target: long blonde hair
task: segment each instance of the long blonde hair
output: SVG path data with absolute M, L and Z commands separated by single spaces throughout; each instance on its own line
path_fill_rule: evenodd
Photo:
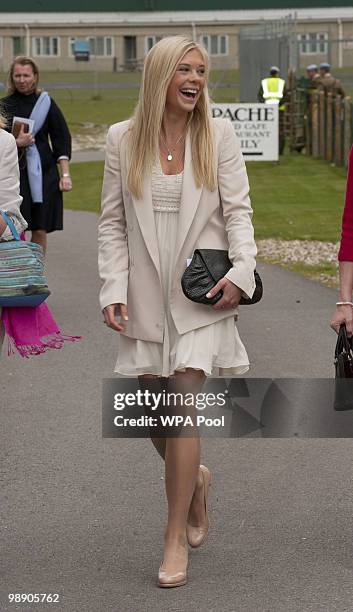
M 5 128 L 6 124 L 6 120 L 5 116 L 1 113 L 1 107 L 0 110 L 0 129 L 1 129 Z
M 142 183 L 145 173 L 151 170 L 159 149 L 159 138 L 166 101 L 167 90 L 179 63 L 186 53 L 193 49 L 197 49 L 202 55 L 206 69 L 206 80 L 209 72 L 209 59 L 206 50 L 195 42 L 183 36 L 170 36 L 159 41 L 148 53 L 145 60 L 139 97 L 128 134 L 129 166 L 127 183 L 130 190 L 137 198 L 142 196 Z M 194 178 L 198 187 L 204 184 L 208 189 L 212 190 L 216 189 L 216 177 L 210 101 L 206 84 L 189 119 L 192 153 L 192 159 Z

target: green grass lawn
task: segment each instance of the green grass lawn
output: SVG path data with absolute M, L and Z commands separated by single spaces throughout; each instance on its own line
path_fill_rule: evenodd
M 84 163 L 75 163 L 71 164 L 71 172 L 73 184 L 73 191 L 65 194 L 64 199 L 65 207 L 70 209 L 94 212 L 98 213 L 100 209 L 100 200 L 103 174 L 104 162 L 88 162 Z
M 94 99 L 94 95 L 93 90 L 75 90 L 70 100 L 63 90 L 55 90 L 53 96 L 67 119 L 71 133 L 74 135 L 78 133 L 84 133 L 83 124 L 93 124 L 107 126 L 130 117 L 137 102 L 138 90 L 126 89 L 128 90 L 105 90 L 100 94 L 98 99 Z
M 286 240 L 298 239 L 317 240 L 332 242 L 338 241 L 340 237 L 340 226 L 344 200 L 346 172 L 343 168 L 332 167 L 322 160 L 318 160 L 295 153 L 284 155 L 279 165 L 276 166 L 269 162 L 251 162 L 247 164 L 251 194 L 254 211 L 254 221 L 257 239 L 274 237 Z
M 316 160 L 297 154 L 286 154 L 279 165 L 275 166 L 269 162 L 251 162 L 247 164 L 250 184 L 252 203 L 254 210 L 254 222 L 257 239 L 269 238 L 322 240 L 335 242 L 339 240 L 341 218 L 344 200 L 345 182 L 345 169 L 332 167 L 322 160 Z M 72 164 L 72 173 L 74 184 L 74 190 L 65 196 L 65 204 L 67 208 L 99 212 L 103 162 L 90 162 L 82 164 Z

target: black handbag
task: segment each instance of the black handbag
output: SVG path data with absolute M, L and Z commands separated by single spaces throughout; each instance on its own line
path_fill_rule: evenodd
M 206 295 L 229 270 L 233 266 L 228 257 L 228 251 L 216 249 L 196 249 L 190 264 L 186 269 L 181 279 L 181 284 L 184 295 L 189 299 L 195 302 L 210 305 L 214 304 L 221 299 L 223 292 L 221 289 L 213 298 L 206 298 Z M 262 298 L 263 292 L 263 288 L 261 279 L 259 275 L 255 270 L 254 274 L 256 287 L 252 298 L 246 298 L 242 297 L 239 303 L 241 305 L 248 305 L 257 303 Z
M 345 324 L 341 324 L 335 348 L 335 357 L 334 361 L 335 367 L 335 387 L 334 408 L 336 411 L 340 411 L 353 409 L 353 339 L 348 337 Z
M 341 324 L 336 344 L 335 351 L 335 368 L 336 378 L 353 378 L 353 356 L 352 337 L 348 338 L 345 324 Z

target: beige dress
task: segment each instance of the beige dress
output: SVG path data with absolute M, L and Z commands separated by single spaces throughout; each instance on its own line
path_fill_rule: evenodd
M 167 377 L 177 370 L 182 372 L 186 368 L 202 369 L 209 376 L 231 376 L 245 373 L 249 368 L 249 360 L 244 346 L 239 336 L 235 323 L 235 319 L 231 316 L 218 322 L 178 335 L 170 310 L 169 295 L 172 282 L 173 266 L 183 177 L 183 173 L 175 175 L 164 175 L 159 162 L 152 172 L 152 198 L 159 252 L 164 296 L 165 318 L 163 343 L 159 343 L 134 339 L 120 334 L 118 356 L 115 371 L 122 375 L 133 376 L 144 374 L 152 374 Z

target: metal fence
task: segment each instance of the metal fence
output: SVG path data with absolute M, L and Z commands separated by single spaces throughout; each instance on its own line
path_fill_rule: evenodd
M 264 76 L 268 75 L 270 66 L 275 65 L 279 67 L 282 75 L 286 75 L 290 67 L 296 69 L 298 62 L 298 48 L 296 34 L 296 20 L 290 15 L 282 19 L 265 23 L 260 25 L 241 28 L 239 35 L 240 93 L 240 102 L 252 102 L 257 101 L 257 95 L 260 83 Z

